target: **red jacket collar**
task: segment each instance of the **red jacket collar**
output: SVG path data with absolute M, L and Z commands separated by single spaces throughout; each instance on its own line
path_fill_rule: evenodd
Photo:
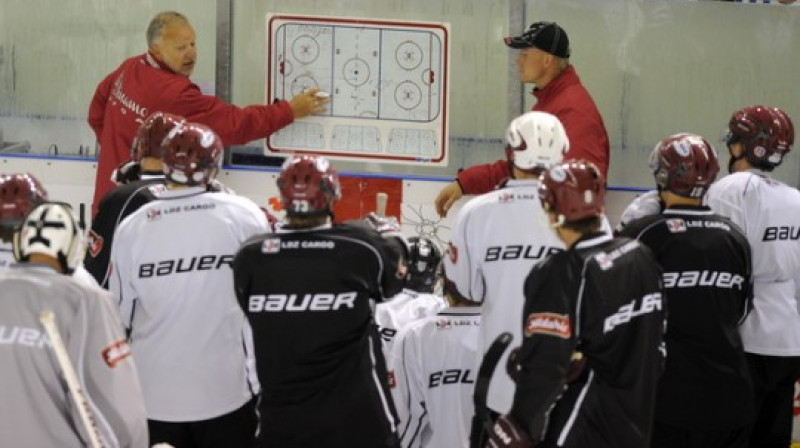
M 149 51 L 142 56 L 142 61 L 146 64 L 152 67 L 163 70 L 167 71 L 174 74 L 179 74 L 171 69 L 154 55 Z
M 531 92 L 540 102 L 551 97 L 561 90 L 566 86 L 575 84 L 579 82 L 579 79 L 573 66 L 569 65 L 566 69 L 543 88 L 536 88 Z

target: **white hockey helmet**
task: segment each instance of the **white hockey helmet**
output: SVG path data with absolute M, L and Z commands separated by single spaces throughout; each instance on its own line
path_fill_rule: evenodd
M 569 149 L 569 141 L 562 123 L 553 115 L 545 112 L 533 111 L 524 114 L 512 120 L 506 132 L 506 154 L 508 163 L 523 171 L 530 172 L 538 168 L 547 170 L 554 165 L 561 162 L 564 156 Z
M 81 261 L 84 253 L 83 232 L 79 225 L 79 222 L 72 209 L 68 204 L 57 202 L 45 202 L 33 208 L 23 220 L 18 233 L 15 235 L 13 247 L 15 258 L 19 261 L 28 261 L 31 255 L 37 253 L 49 256 L 58 260 L 66 274 L 71 274 Z

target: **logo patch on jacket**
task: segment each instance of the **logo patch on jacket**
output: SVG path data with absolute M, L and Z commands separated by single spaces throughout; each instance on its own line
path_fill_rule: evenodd
M 276 238 L 268 238 L 263 241 L 262 245 L 261 252 L 267 254 L 271 254 L 278 253 L 281 247 L 281 243 L 280 239 Z
M 686 227 L 685 223 L 683 219 L 676 218 L 674 219 L 670 219 L 666 220 L 666 224 L 669 231 L 673 233 L 686 232 Z
M 103 237 L 102 237 L 93 230 L 90 230 L 87 235 L 89 252 L 91 256 L 96 258 L 102 249 L 103 247 L 104 241 Z
M 531 313 L 526 319 L 524 333 L 527 338 L 535 334 L 541 334 L 559 337 L 568 340 L 571 336 L 571 328 L 569 316 L 564 314 L 550 313 Z
M 111 368 L 115 368 L 118 364 L 131 355 L 130 347 L 125 340 L 119 340 L 104 348 L 101 353 L 106 364 Z

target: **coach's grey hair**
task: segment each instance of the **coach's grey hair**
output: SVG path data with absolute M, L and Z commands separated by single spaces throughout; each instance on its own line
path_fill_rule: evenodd
M 188 23 L 188 19 L 181 13 L 173 11 L 164 11 L 157 14 L 153 18 L 149 24 L 146 33 L 146 37 L 148 46 L 153 45 L 158 38 L 160 38 L 163 33 L 164 28 L 169 24 L 178 21 Z

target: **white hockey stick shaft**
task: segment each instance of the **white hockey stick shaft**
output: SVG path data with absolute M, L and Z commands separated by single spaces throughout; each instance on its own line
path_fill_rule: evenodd
M 89 446 L 92 448 L 101 448 L 100 437 L 83 391 L 80 385 L 76 372 L 72 363 L 68 356 L 67 351 L 58 329 L 53 312 L 50 310 L 44 310 L 40 316 L 40 320 L 50 340 L 51 345 L 68 387 L 71 396 L 77 408 L 82 423 L 89 437 Z
M 378 192 L 376 195 L 376 214 L 383 217 L 386 216 L 386 211 L 388 199 L 388 194 L 384 192 Z

